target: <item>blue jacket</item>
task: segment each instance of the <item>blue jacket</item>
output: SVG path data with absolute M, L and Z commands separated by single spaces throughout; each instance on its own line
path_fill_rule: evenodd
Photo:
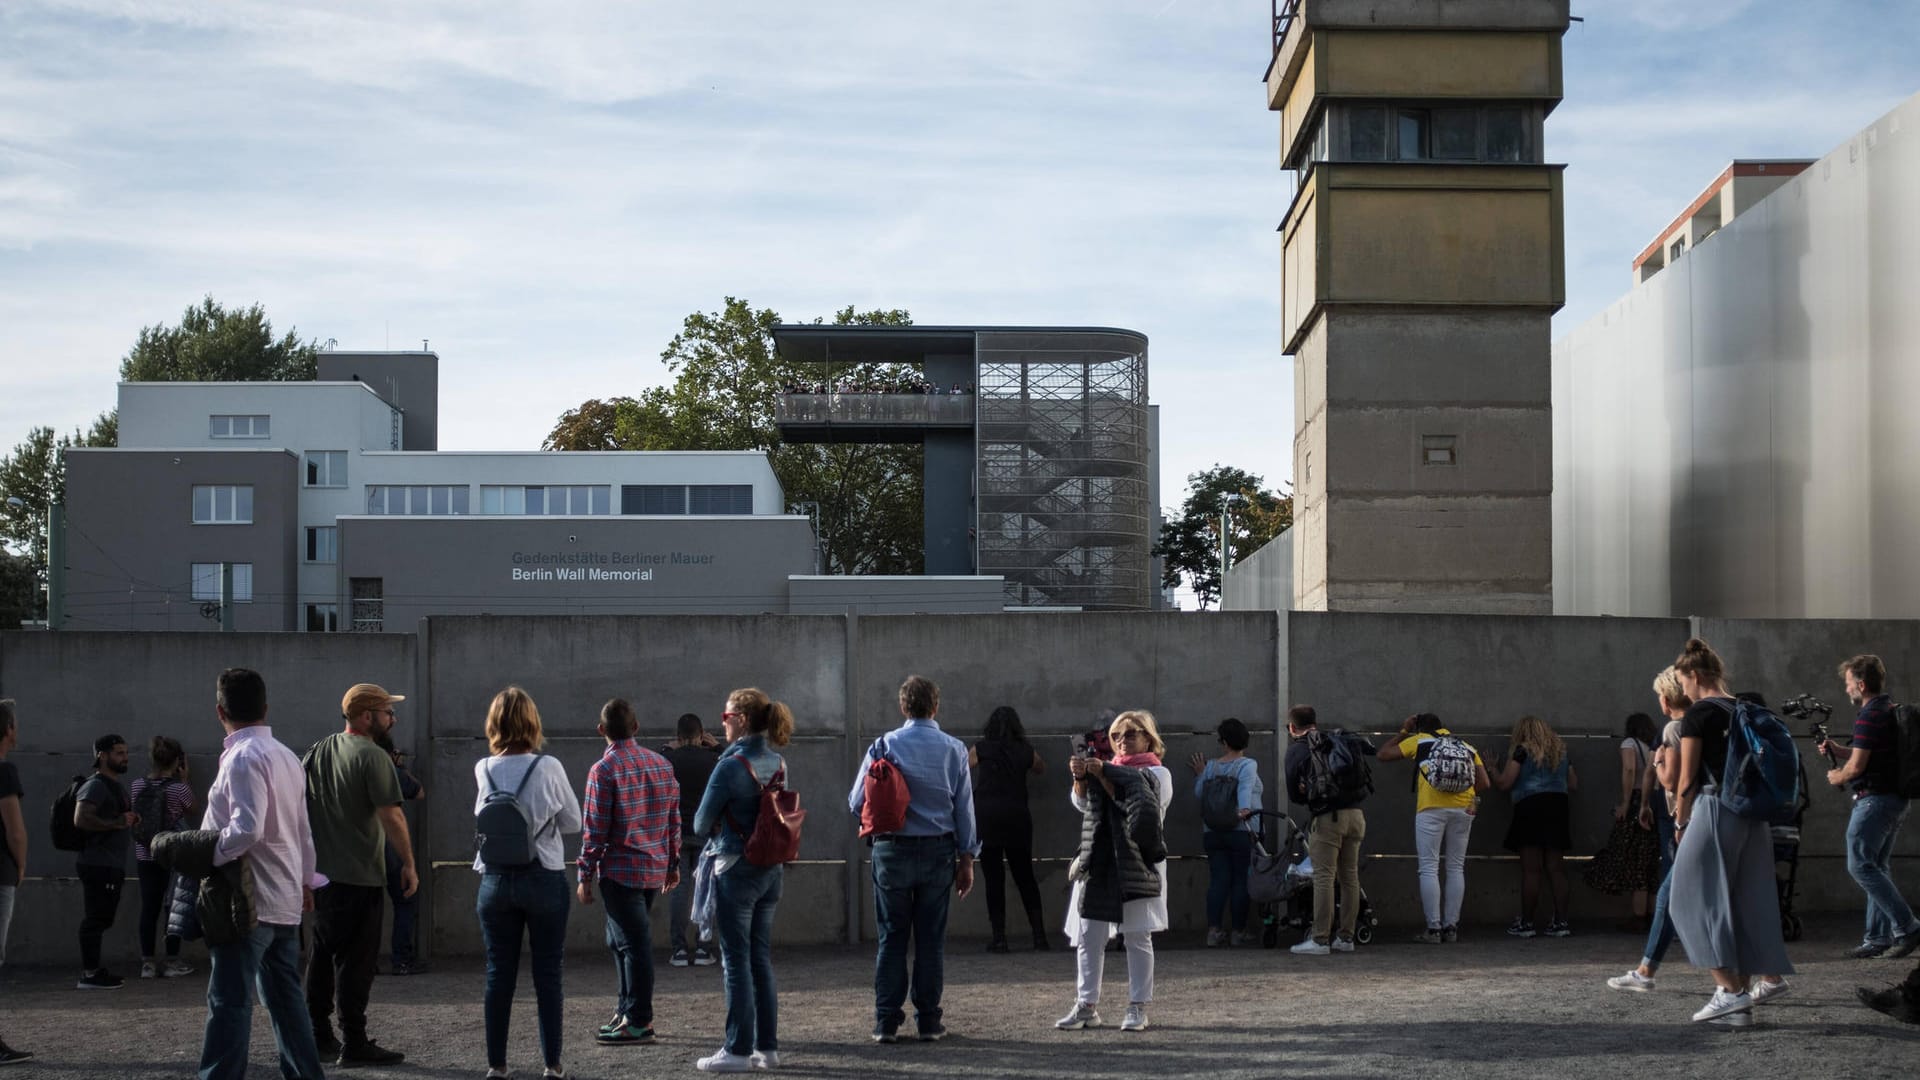
M 692 828 L 695 836 L 710 837 L 709 849 L 719 853 L 742 854 L 757 821 L 761 787 L 785 766 L 784 759 L 768 747 L 765 735 L 742 736 L 721 753 L 695 815 Z

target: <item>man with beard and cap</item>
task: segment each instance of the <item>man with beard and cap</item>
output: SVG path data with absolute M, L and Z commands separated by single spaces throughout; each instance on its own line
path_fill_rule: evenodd
M 83 888 L 83 916 L 78 928 L 83 970 L 77 989 L 119 989 L 124 981 L 104 968 L 101 955 L 104 933 L 115 923 L 132 847 L 132 828 L 139 818 L 132 810 L 128 793 L 118 778 L 129 769 L 129 756 L 125 740 L 117 734 L 106 734 L 95 740 L 94 774 L 80 787 L 75 805 L 74 824 L 88 835 L 76 859 L 76 874 Z
M 399 856 L 402 891 L 409 898 L 418 888 L 418 879 L 408 828 L 401 809 L 402 793 L 390 756 L 379 744 L 397 722 L 393 706 L 405 698 L 372 683 L 352 686 L 342 698 L 343 730 L 318 741 L 303 758 L 310 824 L 320 872 L 330 883 L 315 892 L 313 944 L 306 974 L 306 1000 L 321 1056 L 336 1056 L 340 1065 L 388 1065 L 404 1060 L 404 1054 L 378 1046 L 367 1034 L 367 1008 L 382 936 L 383 896 L 386 881 L 385 850 L 390 844 Z M 337 1005 L 340 1023 L 340 1038 L 334 1038 L 331 1017 Z

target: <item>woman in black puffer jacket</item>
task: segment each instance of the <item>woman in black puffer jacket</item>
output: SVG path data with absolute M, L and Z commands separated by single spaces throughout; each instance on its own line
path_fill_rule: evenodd
M 1070 874 L 1074 884 L 1067 917 L 1067 937 L 1077 950 L 1078 972 L 1076 1006 L 1055 1025 L 1066 1030 L 1096 1027 L 1102 1023 L 1096 1009 L 1100 995 L 1107 937 L 1114 932 L 1124 935 L 1128 960 L 1130 1001 L 1120 1028 L 1124 1031 L 1144 1030 L 1148 1025 L 1146 1010 L 1152 999 L 1154 959 L 1151 934 L 1167 927 L 1164 815 L 1172 794 L 1172 775 L 1161 763 L 1164 746 L 1151 713 L 1135 709 L 1116 716 L 1108 730 L 1116 755 L 1110 763 L 1078 753 L 1069 763 L 1074 779 L 1072 802 L 1083 814 L 1081 847 Z

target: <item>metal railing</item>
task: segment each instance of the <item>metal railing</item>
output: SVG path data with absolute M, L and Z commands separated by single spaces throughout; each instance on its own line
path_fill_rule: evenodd
M 971 426 L 975 416 L 975 396 L 971 394 L 826 393 L 822 394 L 784 394 L 776 397 L 775 418 L 777 424 L 788 423 L 930 426 Z
M 1287 31 L 1298 14 L 1303 0 L 1271 0 L 1273 38 L 1272 45 L 1272 57 L 1277 58 L 1281 50 Z

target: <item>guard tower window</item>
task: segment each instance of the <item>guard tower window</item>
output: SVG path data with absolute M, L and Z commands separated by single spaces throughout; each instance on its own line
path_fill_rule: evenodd
M 1452 466 L 1456 464 L 1457 437 L 1452 435 L 1427 435 L 1422 437 L 1422 464 L 1428 466 Z
M 1377 107 L 1360 107 L 1349 110 L 1347 121 L 1349 158 L 1358 161 L 1372 161 L 1385 160 L 1387 156 L 1387 138 L 1386 109 Z
M 1399 109 L 1396 113 L 1396 134 L 1395 157 L 1400 160 L 1419 160 L 1429 157 L 1428 138 L 1430 123 L 1429 113 L 1425 110 L 1415 109 Z
M 1442 108 L 1431 112 L 1431 156 L 1436 159 L 1457 160 L 1474 160 L 1478 155 L 1479 110 L 1472 108 Z
M 1496 107 L 1485 110 L 1485 160 L 1496 162 L 1528 162 L 1525 115 L 1521 109 L 1510 107 Z

